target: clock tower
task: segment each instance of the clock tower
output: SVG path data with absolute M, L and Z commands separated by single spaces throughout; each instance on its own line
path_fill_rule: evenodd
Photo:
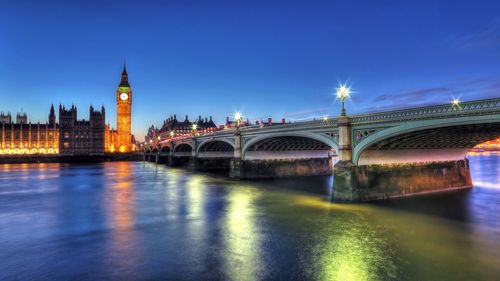
M 117 111 L 117 120 L 116 143 L 115 148 L 120 152 L 130 152 L 132 147 L 131 130 L 131 115 L 132 97 L 132 93 L 131 88 L 128 81 L 128 75 L 126 69 L 126 65 L 124 65 L 123 71 L 121 77 L 121 81 L 119 85 L 116 93 Z

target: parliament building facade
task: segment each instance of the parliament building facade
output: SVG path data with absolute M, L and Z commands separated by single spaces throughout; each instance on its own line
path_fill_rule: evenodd
M 120 83 L 116 92 L 117 112 L 117 129 L 112 129 L 105 121 L 105 110 L 103 105 L 99 111 L 90 106 L 88 120 L 78 120 L 77 113 L 77 107 L 73 105 L 67 109 L 64 105 L 59 105 L 59 122 L 57 122 L 54 107 L 51 105 L 47 123 L 30 123 L 26 113 L 17 113 L 15 123 L 10 113 L 0 113 L 0 155 L 36 155 L 40 154 L 67 155 L 102 155 L 106 153 L 127 153 L 135 150 L 134 138 L 131 133 L 131 117 L 132 93 L 125 66 L 124 67 Z

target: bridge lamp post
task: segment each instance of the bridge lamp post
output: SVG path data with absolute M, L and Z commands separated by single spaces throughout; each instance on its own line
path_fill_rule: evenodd
M 197 124 L 195 123 L 193 123 L 192 126 L 193 135 L 196 135 L 197 128 Z
M 340 99 L 342 103 L 342 107 L 341 116 L 346 116 L 344 104 L 346 98 L 349 97 L 350 93 L 350 88 L 345 85 L 347 84 L 342 84 L 338 89 L 337 87 L 336 96 L 336 97 Z
M 460 108 L 460 100 L 457 98 L 453 98 L 452 103 L 451 101 L 452 105 L 452 109 L 455 109 L 459 110 Z
M 237 111 L 236 113 L 235 111 L 234 118 L 237 124 L 237 129 L 239 129 L 241 122 L 243 117 L 241 113 Z

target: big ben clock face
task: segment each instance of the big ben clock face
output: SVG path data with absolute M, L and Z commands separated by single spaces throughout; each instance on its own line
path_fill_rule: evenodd
M 119 97 L 120 97 L 120 99 L 124 101 L 128 100 L 129 97 L 127 93 L 121 93 Z

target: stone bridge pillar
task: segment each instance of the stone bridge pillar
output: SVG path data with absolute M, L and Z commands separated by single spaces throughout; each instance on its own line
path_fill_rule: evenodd
M 351 127 L 350 118 L 346 116 L 340 116 L 338 121 L 339 137 L 339 145 L 338 158 L 339 162 L 347 162 L 352 163 L 352 156 L 351 133 Z
M 338 161 L 334 167 L 334 187 L 332 195 L 332 199 L 335 201 L 343 201 L 354 202 L 359 200 L 355 191 L 356 187 L 356 178 L 355 167 L 352 162 L 351 126 L 350 118 L 346 116 L 340 116 L 338 121 L 339 137 L 339 142 Z
M 236 179 L 240 179 L 242 174 L 243 165 L 242 156 L 241 135 L 241 133 L 238 129 L 234 135 L 235 141 L 234 157 L 230 160 L 230 178 Z

